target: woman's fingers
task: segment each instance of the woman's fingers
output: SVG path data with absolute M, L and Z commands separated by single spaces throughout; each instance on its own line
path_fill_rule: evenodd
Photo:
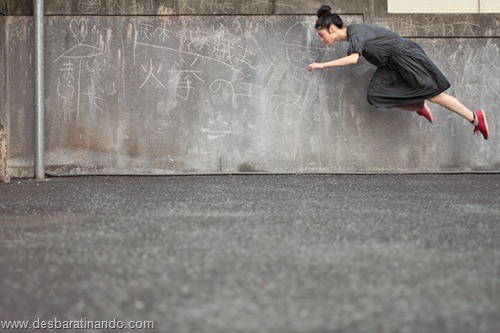
M 320 69 L 322 68 L 322 64 L 320 63 L 313 63 L 309 65 L 308 68 L 309 71 L 312 71 L 316 69 Z

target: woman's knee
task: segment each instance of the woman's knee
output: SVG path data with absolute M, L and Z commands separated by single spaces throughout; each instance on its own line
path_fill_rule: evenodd
M 428 99 L 430 102 L 435 103 L 439 103 L 439 101 L 443 98 L 445 94 L 443 93 L 440 94 L 434 97 Z

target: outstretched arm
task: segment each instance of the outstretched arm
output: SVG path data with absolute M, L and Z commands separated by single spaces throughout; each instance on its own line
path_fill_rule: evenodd
M 348 66 L 356 64 L 358 61 L 360 56 L 359 53 L 353 53 L 350 55 L 333 61 L 322 63 L 314 63 L 309 65 L 308 68 L 309 71 L 313 71 L 315 69 L 322 69 L 331 67 L 335 67 Z

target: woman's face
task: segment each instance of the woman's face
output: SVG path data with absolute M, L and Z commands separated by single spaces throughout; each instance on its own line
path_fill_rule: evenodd
M 336 28 L 333 24 L 329 29 L 323 28 L 325 29 L 317 29 L 317 33 L 321 40 L 325 45 L 332 46 L 336 40 Z

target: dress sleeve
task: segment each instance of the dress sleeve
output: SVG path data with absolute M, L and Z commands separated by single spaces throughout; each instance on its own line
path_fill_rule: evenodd
M 360 35 L 349 36 L 349 46 L 346 54 L 350 55 L 353 53 L 359 53 L 361 56 L 364 47 L 365 41 L 365 37 L 364 37 Z

